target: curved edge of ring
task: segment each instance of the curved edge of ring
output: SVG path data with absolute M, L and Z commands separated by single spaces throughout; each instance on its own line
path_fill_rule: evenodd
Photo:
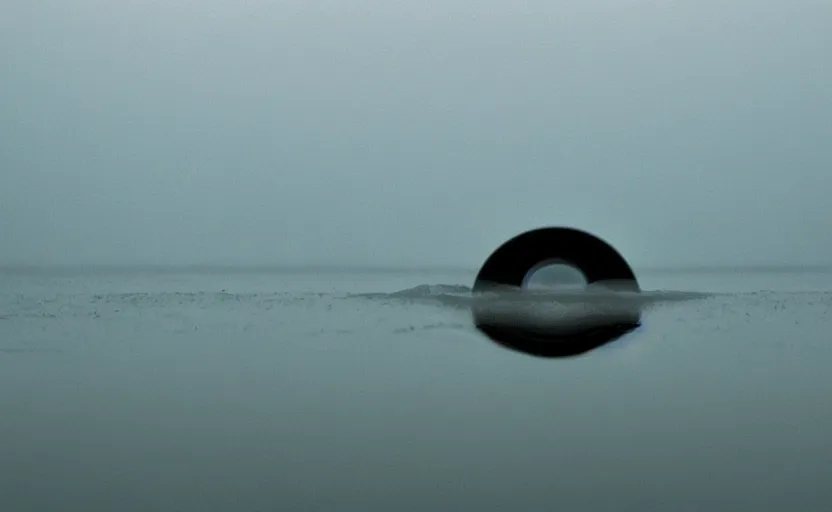
M 516 291 L 522 287 L 529 272 L 546 260 L 558 260 L 575 267 L 585 275 L 589 284 L 613 283 L 612 291 L 641 292 L 635 273 L 627 262 L 610 244 L 587 232 L 567 227 L 543 227 L 524 232 L 505 242 L 488 257 L 478 273 L 472 290 L 478 294 L 499 291 L 504 288 Z M 578 328 L 567 332 L 534 328 L 520 324 L 495 321 L 486 306 L 476 300 L 472 311 L 475 327 L 484 335 L 500 346 L 534 356 L 548 358 L 561 358 L 579 356 L 614 341 L 641 326 L 641 308 L 627 308 L 604 322 Z

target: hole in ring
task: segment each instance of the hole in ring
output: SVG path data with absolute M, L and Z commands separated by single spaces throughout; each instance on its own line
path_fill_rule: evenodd
M 587 289 L 588 284 L 588 280 L 582 271 L 575 266 L 561 259 L 549 259 L 540 262 L 529 270 L 524 277 L 522 283 L 521 287 L 525 289 L 534 290 L 562 290 L 574 291 Z

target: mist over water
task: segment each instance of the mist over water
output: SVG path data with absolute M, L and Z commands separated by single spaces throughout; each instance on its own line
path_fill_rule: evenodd
M 0 21 L 0 59 L 5 79 L 0 95 L 0 264 L 159 264 L 425 266 L 476 267 L 493 248 L 515 234 L 542 225 L 566 225 L 588 230 L 607 240 L 635 265 L 829 264 L 832 174 L 830 72 L 832 17 L 828 3 L 816 0 L 772 1 L 622 2 L 618 0 L 495 2 L 352 1 L 140 2 L 103 3 L 92 0 L 5 0 Z
M 832 2 L 817 0 L 704 0 L 684 2 L 382 0 L 183 1 L 5 0 L 0 8 L 0 490 L 0 512 L 273 510 L 832 510 L 832 456 L 831 345 L 832 141 Z M 643 294 L 571 289 L 471 294 L 475 270 L 500 243 L 531 228 L 556 225 L 587 230 L 612 244 L 636 269 Z M 551 361 L 504 349 L 475 331 L 470 310 L 484 307 L 502 323 L 567 330 L 638 309 L 641 327 L 582 357 Z

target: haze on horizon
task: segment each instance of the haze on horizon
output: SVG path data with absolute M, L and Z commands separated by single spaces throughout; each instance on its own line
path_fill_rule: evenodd
M 591 231 L 612 243 L 633 265 L 831 264 L 832 116 L 832 4 L 820 0 L 651 2 L 618 0 L 497 2 L 356 0 L 202 1 L 7 0 L 0 11 L 0 264 L 266 264 L 289 265 L 476 266 L 500 243 L 521 231 L 544 225 L 568 225 Z

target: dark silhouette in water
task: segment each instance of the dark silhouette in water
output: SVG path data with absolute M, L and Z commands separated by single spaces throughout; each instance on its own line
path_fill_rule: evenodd
M 552 263 L 561 263 L 578 269 L 584 276 L 588 287 L 606 290 L 613 293 L 641 293 L 635 274 L 628 263 L 611 245 L 593 235 L 573 228 L 559 227 L 544 227 L 523 233 L 509 240 L 495 250 L 484 263 L 476 277 L 473 289 L 474 293 L 486 295 L 492 292 L 512 291 L 513 298 L 522 297 L 528 277 L 537 270 Z M 584 318 L 573 322 L 567 327 L 531 321 L 520 307 L 511 308 L 510 304 L 523 305 L 515 301 L 508 301 L 509 308 L 494 307 L 499 301 L 476 301 L 472 308 L 474 323 L 477 329 L 493 341 L 504 347 L 539 357 L 558 358 L 580 355 L 616 340 L 640 326 L 642 312 L 635 301 L 630 301 L 628 307 L 601 303 Z

